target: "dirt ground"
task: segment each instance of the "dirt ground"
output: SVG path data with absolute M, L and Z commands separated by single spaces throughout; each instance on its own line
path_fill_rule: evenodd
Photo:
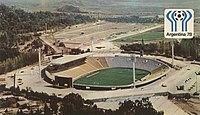
M 91 41 L 93 41 L 93 43 L 98 43 L 107 39 L 111 39 L 117 35 L 124 34 L 131 31 L 137 31 L 148 27 L 152 25 L 153 24 L 149 24 L 123 23 L 115 23 L 111 22 L 99 21 L 100 22 L 93 23 L 81 24 L 69 27 L 55 33 L 54 34 L 54 39 L 64 43 L 66 47 L 71 48 L 78 47 L 87 46 L 91 44 Z
M 181 110 L 183 110 L 189 114 L 192 115 L 199 115 L 200 113 L 200 98 L 191 98 L 189 101 L 185 102 L 186 101 L 176 100 L 171 100 L 172 102 L 181 108 L 183 109 Z

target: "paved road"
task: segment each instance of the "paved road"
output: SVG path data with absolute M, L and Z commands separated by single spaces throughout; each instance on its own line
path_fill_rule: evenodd
M 168 92 L 176 93 L 180 92 L 176 90 L 176 86 L 179 85 L 184 85 L 186 88 L 185 92 L 189 92 L 187 89 L 193 85 L 195 81 L 196 77 L 195 72 L 199 71 L 199 66 L 191 64 L 188 63 L 190 62 L 186 62 L 175 60 L 175 64 L 179 64 L 182 68 L 181 70 L 177 70 L 171 69 L 167 76 L 157 81 L 145 86 L 139 88 L 131 89 L 126 89 L 120 90 L 122 89 L 110 91 L 95 91 L 77 90 L 72 88 L 64 89 L 60 89 L 52 88 L 51 85 L 42 80 L 38 75 L 38 68 L 36 65 L 32 70 L 32 67 L 26 67 L 20 70 L 18 70 L 17 75 L 17 79 L 21 78 L 23 83 L 24 84 L 20 85 L 20 88 L 26 89 L 26 87 L 30 87 L 35 91 L 41 92 L 45 92 L 49 94 L 53 94 L 53 93 L 62 97 L 72 92 L 77 93 L 79 93 L 83 98 L 88 99 L 93 99 L 112 98 L 110 101 L 113 101 L 113 99 L 118 98 L 117 100 L 124 97 L 128 97 L 128 98 L 137 96 L 141 97 L 142 96 L 152 95 L 155 93 L 164 92 Z M 170 63 L 171 59 L 169 58 L 159 56 L 159 60 L 160 59 L 164 60 Z M 9 78 L 7 79 L 6 79 L 11 86 L 13 81 L 13 80 Z M 192 78 L 186 84 L 185 82 L 188 78 Z M 167 87 L 162 87 L 161 85 L 166 83 Z M 178 109 L 172 109 L 177 111 L 182 112 L 181 110 L 177 108 Z M 169 106 L 170 102 L 166 101 L 165 101 Z M 168 108 L 166 112 L 171 112 Z M 162 109 L 162 107 L 157 106 L 158 108 Z M 191 90 L 194 92 L 195 90 L 196 89 Z M 152 58 L 155 56 L 151 56 Z M 200 79 L 198 79 L 199 81 L 200 83 Z M 155 104 L 158 102 L 157 100 Z M 163 108 L 165 105 L 164 103 Z M 23 71 L 25 72 L 20 72 Z M 117 106 L 112 106 L 115 107 Z
M 56 53 L 61 53 L 62 52 L 59 48 L 54 45 L 53 44 L 54 41 L 53 40 L 48 38 L 50 35 L 46 34 L 43 35 L 39 38 L 49 46 L 54 49 Z
M 19 71 L 17 74 L 17 77 L 22 79 L 22 83 L 23 81 L 25 83 L 19 87 L 25 88 L 28 87 L 32 87 L 33 90 L 41 92 L 45 91 L 46 92 L 50 94 L 54 93 L 57 94 L 66 95 L 72 92 L 79 93 L 85 98 L 88 99 L 97 99 L 102 98 L 127 96 L 136 95 L 142 95 L 169 91 L 175 93 L 177 92 L 176 87 L 177 85 L 184 84 L 187 86 L 185 87 L 190 87 L 193 83 L 194 82 L 188 83 L 186 85 L 185 80 L 192 76 L 192 80 L 193 82 L 196 77 L 194 73 L 195 72 L 198 70 L 199 66 L 190 64 L 192 65 L 190 65 L 184 66 L 182 69 L 177 71 L 178 70 L 171 69 L 167 76 L 153 83 L 139 88 L 133 89 L 128 89 L 108 91 L 93 91 L 77 90 L 72 88 L 66 89 L 57 89 L 49 87 L 45 87 L 51 85 L 43 81 L 40 81 L 43 79 L 38 79 L 38 67 L 36 66 L 35 65 L 34 70 L 31 70 L 31 67 L 28 67 Z M 168 86 L 166 87 L 161 87 L 162 84 L 166 84 Z M 21 73 L 19 72 L 23 70 L 25 72 Z M 165 59 L 165 57 L 161 57 L 164 59 Z M 177 62 L 178 64 L 178 61 L 175 61 L 175 63 Z
M 125 38 L 131 36 L 142 33 L 152 30 L 157 28 L 162 27 L 162 24 L 158 24 L 150 27 L 141 28 L 143 29 L 136 31 L 132 31 L 128 32 L 125 34 L 118 35 L 114 38 L 101 40 L 97 41 L 94 41 L 93 48 L 94 48 L 100 45 L 104 45 L 107 47 L 102 50 L 108 49 L 106 50 L 109 50 L 113 48 L 113 47 L 116 48 L 111 42 L 114 40 Z M 41 39 L 42 40 L 48 45 L 54 49 L 57 53 L 61 53 L 61 50 L 57 47 L 54 45 L 53 46 L 53 42 L 56 42 L 53 39 L 47 38 L 51 35 L 45 34 L 40 37 Z M 86 49 L 91 48 L 91 43 L 89 46 L 81 45 L 80 48 L 82 49 Z M 73 30 L 73 32 L 76 31 L 80 31 L 85 29 L 83 28 L 78 28 L 78 30 Z M 88 28 L 94 28 L 94 26 L 97 26 L 98 27 L 103 25 L 94 25 L 94 24 L 90 27 Z M 67 33 L 62 33 L 65 34 Z M 57 35 L 56 33 L 55 35 Z
M 119 50 L 119 48 L 115 46 L 112 42 L 113 41 L 119 39 L 125 38 L 136 35 L 136 34 L 140 34 L 145 32 L 159 28 L 163 26 L 162 24 L 158 24 L 153 26 L 145 28 L 144 28 L 140 30 L 136 31 L 132 31 L 128 32 L 125 34 L 117 35 L 116 37 L 108 39 L 106 39 L 102 41 L 94 42 L 93 46 L 93 50 L 95 51 L 106 50 L 110 51 L 113 50 Z M 81 49 L 86 49 L 91 48 L 91 46 L 81 46 Z M 95 48 L 100 46 L 104 46 L 104 48 L 100 49 Z
M 157 24 L 159 25 L 156 25 L 152 27 L 141 30 L 137 31 L 129 32 L 127 34 L 123 34 L 118 36 L 115 38 L 110 39 L 107 41 L 113 41 L 119 39 L 126 38 L 134 35 L 139 34 L 152 30 L 159 28 L 163 26 L 162 24 Z
M 109 99 L 104 102 L 95 102 L 95 103 L 99 108 L 103 108 L 115 110 L 119 108 L 119 104 L 120 102 L 124 102 L 124 100 L 131 100 L 133 101 L 142 99 L 142 97 L 150 97 L 150 101 L 151 101 L 154 108 L 158 111 L 164 111 L 164 114 L 167 115 L 189 115 L 186 112 L 169 100 L 168 101 L 167 97 L 159 96 L 146 95 L 144 96 L 137 96 L 123 97 L 119 98 Z

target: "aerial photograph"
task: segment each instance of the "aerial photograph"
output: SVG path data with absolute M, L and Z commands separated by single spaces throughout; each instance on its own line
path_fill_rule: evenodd
M 0 115 L 200 115 L 200 6 L 200 0 L 0 0 Z

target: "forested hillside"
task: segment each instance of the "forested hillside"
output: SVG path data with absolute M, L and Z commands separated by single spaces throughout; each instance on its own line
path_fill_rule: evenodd
M 25 60 L 22 60 L 29 55 L 35 55 L 35 51 L 34 48 L 28 52 L 20 51 L 20 45 L 24 45 L 25 43 L 26 42 L 32 40 L 36 37 L 32 34 L 39 31 L 43 31 L 46 29 L 46 25 L 48 25 L 48 29 L 62 28 L 68 26 L 70 26 L 76 24 L 90 22 L 95 20 L 89 17 L 90 16 L 74 15 L 62 13 L 40 12 L 35 12 L 33 13 L 24 11 L 24 10 L 13 7 L 9 7 L 5 5 L 1 4 L 0 7 L 0 67 L 2 66 L 6 66 L 7 67 L 9 63 L 10 65 L 15 67 L 9 67 L 9 69 L 5 69 L 0 68 L 0 75 L 1 74 L 16 68 L 22 67 L 27 65 Z M 35 63 L 38 60 L 32 59 L 32 63 Z M 13 65 L 16 63 L 22 63 L 17 65 L 19 66 Z M 35 58 L 35 56 L 30 56 L 30 58 Z M 28 44 L 32 46 L 34 45 L 32 44 Z M 16 57 L 18 58 L 20 59 L 16 59 Z
M 62 7 L 66 5 L 70 5 L 78 7 L 83 11 L 90 12 L 99 12 L 115 14 L 128 14 L 147 13 L 151 13 L 155 14 L 156 13 L 163 14 L 164 9 L 167 8 L 191 8 L 197 10 L 199 10 L 199 5 L 200 1 L 198 0 L 149 0 L 0 0 L 0 4 L 2 3 L 7 5 L 19 7 L 29 11 L 41 11 L 39 10 L 46 11 L 56 11 L 57 9 Z M 197 11 L 196 14 L 198 13 Z
M 137 51 L 135 52 L 140 52 L 141 55 L 145 54 L 150 55 L 148 54 L 159 55 L 163 55 L 167 57 L 171 57 L 171 48 L 172 42 L 168 41 L 165 41 L 164 39 L 161 41 L 147 44 L 142 40 L 141 39 L 141 43 L 135 43 L 131 44 L 121 45 L 120 49 L 126 52 L 132 52 Z M 174 40 L 174 50 L 175 56 L 180 56 L 185 58 L 189 60 L 196 60 L 200 61 L 200 45 L 200 41 L 199 37 L 195 37 L 191 39 L 184 39 L 179 42 L 178 42 Z

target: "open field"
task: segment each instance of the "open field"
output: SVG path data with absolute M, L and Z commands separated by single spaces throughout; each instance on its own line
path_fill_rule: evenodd
M 161 24 L 149 23 L 142 24 L 138 23 L 117 23 L 101 21 L 99 21 L 95 23 L 89 23 L 74 25 L 70 27 L 66 27 L 66 28 L 56 32 L 52 35 L 53 34 L 45 34 L 40 37 L 44 42 L 53 48 L 56 52 L 60 52 L 64 48 L 54 44 L 54 43 L 58 42 L 58 41 L 63 43 L 65 45 L 65 49 L 68 48 L 80 48 L 84 50 L 85 50 L 89 48 L 90 49 L 92 45 L 93 47 L 93 51 L 106 50 L 118 50 L 119 48 L 114 45 L 112 41 L 114 41 L 120 39 L 129 38 L 127 37 L 133 36 L 155 30 L 162 27 L 162 25 Z M 96 47 L 101 47 L 103 48 L 98 48 Z M 92 44 L 91 46 L 92 42 L 93 40 L 93 45 Z
M 163 38 L 164 37 L 164 33 L 162 28 L 156 28 L 158 29 L 151 30 L 143 33 L 139 33 L 135 35 L 128 37 L 123 38 L 115 40 L 113 41 L 116 42 L 134 42 L 140 40 L 141 42 L 142 38 L 144 40 L 149 40 L 147 41 L 152 40 L 159 40 Z
M 7 5 L 13 6 L 14 5 L 18 7 L 22 8 L 26 10 L 35 11 L 45 10 L 52 11 L 56 11 L 56 9 L 61 7 L 65 5 L 71 5 L 79 7 L 82 11 L 106 13 L 115 14 L 134 14 L 145 15 L 146 13 L 153 14 L 162 14 L 165 8 L 169 8 L 165 6 L 169 6 L 172 8 L 191 8 L 197 10 L 199 10 L 199 0 L 191 1 L 175 0 L 177 1 L 171 0 L 166 0 L 168 1 L 162 0 L 163 1 L 153 0 L 144 0 L 140 1 L 136 0 L 57 0 L 59 1 L 53 0 L 0 0 L 0 4 L 3 3 Z
M 147 32 L 149 33 L 139 34 L 132 37 L 124 38 L 113 41 L 116 42 L 132 42 L 140 40 L 144 39 L 142 40 L 158 40 L 162 38 L 163 38 L 163 34 L 165 33 L 161 32 L 151 32 L 153 33 Z
M 54 33 L 54 40 L 59 40 L 59 41 L 64 43 L 66 47 L 70 48 L 86 46 L 90 46 L 91 44 L 92 39 L 93 41 L 93 43 L 98 43 L 105 40 L 114 38 L 119 35 L 129 33 L 127 32 L 132 32 L 136 31 L 141 30 L 150 26 L 154 24 L 145 24 L 127 23 L 116 23 L 100 21 L 101 22 L 93 23 L 81 24 L 73 26 L 69 28 L 64 28 L 66 29 Z
M 94 72 L 90 74 L 80 78 L 81 79 L 77 79 L 74 83 L 87 85 L 91 85 L 106 86 L 115 86 L 124 85 L 128 85 L 132 84 L 132 78 L 133 80 L 132 74 L 133 72 L 131 68 L 108 68 L 110 69 L 105 69 L 98 71 Z M 136 78 L 137 80 L 142 78 L 149 74 L 149 72 L 142 70 L 140 70 L 136 69 Z
M 157 32 L 153 33 L 147 33 L 135 36 L 134 38 L 138 39 L 136 38 L 140 39 L 149 40 L 161 39 L 163 36 L 163 32 Z
M 164 36 L 163 27 L 159 28 L 157 28 L 143 33 L 139 33 L 135 35 L 128 37 L 123 38 L 115 40 L 113 41 L 116 42 L 135 42 L 139 40 L 140 42 L 143 38 L 143 40 L 149 41 L 153 40 L 152 41 L 156 40 L 160 40 L 160 39 L 164 38 Z M 196 23 L 195 23 L 194 27 L 195 35 L 198 36 L 200 35 L 200 31 L 199 27 L 200 29 L 200 24 Z

